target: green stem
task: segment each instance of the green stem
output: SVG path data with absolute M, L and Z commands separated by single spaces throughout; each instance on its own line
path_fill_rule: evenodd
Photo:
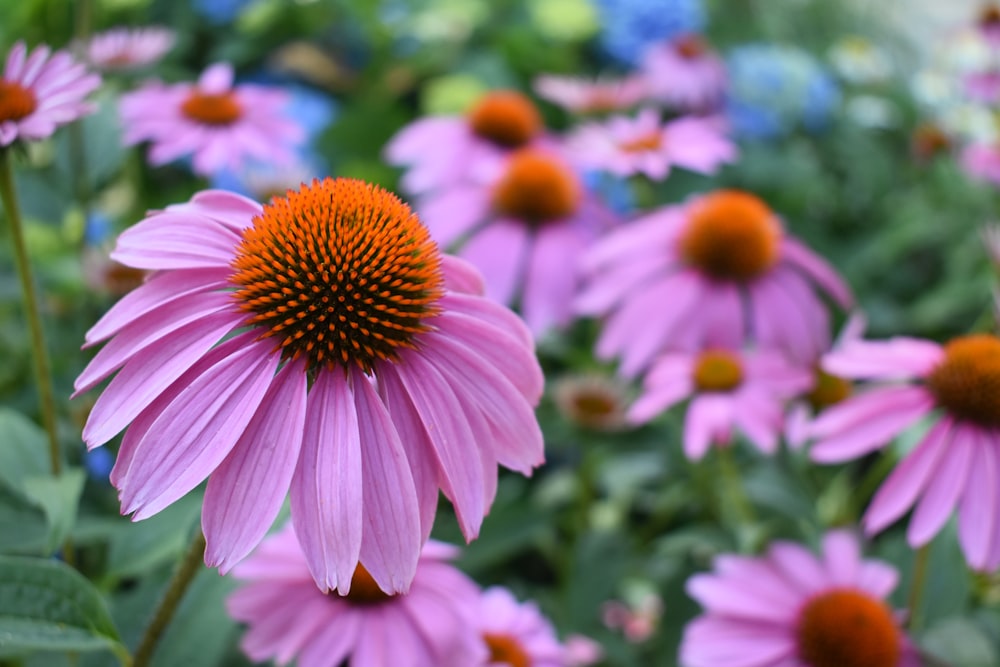
M 23 234 L 23 227 L 13 180 L 10 149 L 2 149 L 0 153 L 0 194 L 9 223 L 16 267 L 21 285 L 33 354 L 35 379 L 38 389 L 43 424 L 48 437 L 50 462 L 53 475 L 61 475 L 61 458 L 56 429 L 56 412 L 49 360 L 38 308 L 38 299 L 31 273 L 28 255 Z
M 68 127 L 69 155 L 72 172 L 74 193 L 83 210 L 84 216 L 88 216 L 91 194 L 88 176 L 84 130 L 82 122 L 75 122 Z M 83 57 L 90 35 L 91 0 L 77 0 L 75 20 L 75 30 L 77 57 Z
M 203 560 L 206 542 L 203 533 L 199 528 L 190 546 L 169 583 L 167 589 L 156 610 L 153 617 L 146 628 L 134 655 L 133 667 L 147 667 L 150 663 L 155 647 L 164 634 L 185 592 L 199 570 Z
M 741 551 L 752 551 L 754 546 L 753 528 L 756 524 L 756 518 L 754 510 L 745 492 L 740 472 L 733 455 L 733 444 L 728 444 L 715 447 L 719 464 L 721 483 L 724 488 L 724 500 L 728 500 L 729 504 L 733 511 L 739 544 Z
M 913 630 L 919 626 L 921 613 L 919 608 L 925 588 L 930 550 L 930 544 L 925 544 L 916 551 L 907 607 L 909 611 L 909 617 L 907 623 L 908 629 Z

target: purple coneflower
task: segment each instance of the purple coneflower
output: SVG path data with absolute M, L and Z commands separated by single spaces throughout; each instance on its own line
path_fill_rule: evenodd
M 205 70 L 196 83 L 165 84 L 154 81 L 137 90 L 123 95 L 120 110 L 124 127 L 124 142 L 129 145 L 147 141 L 151 143 L 148 155 L 151 165 L 161 165 L 183 157 L 191 157 L 194 172 L 200 175 L 211 175 L 223 169 L 239 170 L 247 161 L 258 160 L 281 164 L 292 163 L 295 154 L 294 148 L 305 139 L 305 130 L 287 116 L 286 109 L 289 100 L 286 93 L 279 89 L 251 84 L 233 85 L 234 70 L 228 63 L 218 63 Z
M 291 513 L 311 571 L 319 586 L 346 592 L 359 559 L 386 592 L 406 591 L 434 519 L 439 489 L 452 501 L 465 537 L 474 538 L 497 490 L 497 463 L 527 474 L 543 461 L 542 438 L 532 408 L 541 396 L 543 380 L 528 331 L 513 313 L 481 296 L 481 277 L 465 263 L 441 254 L 428 232 L 406 204 L 384 190 L 353 179 L 325 179 L 262 205 L 231 193 L 210 191 L 150 216 L 121 235 L 112 259 L 155 275 L 111 309 L 87 334 L 87 345 L 108 341 L 75 382 L 78 393 L 92 388 L 117 371 L 91 412 L 82 436 L 90 448 L 102 445 L 128 426 L 111 479 L 120 492 L 123 512 L 141 519 L 157 513 L 209 478 L 202 515 L 207 563 L 227 571 L 262 539 L 291 489 Z
M 687 625 L 680 648 L 680 664 L 688 667 L 921 667 L 918 651 L 900 627 L 900 617 L 884 601 L 896 586 L 899 577 L 893 566 L 878 560 L 862 560 L 857 539 L 846 531 L 832 531 L 825 536 L 819 558 L 795 542 L 774 542 L 764 557 L 725 555 L 716 557 L 714 573 L 694 575 L 687 583 L 687 591 L 706 611 Z
M 107 71 L 116 71 L 136 69 L 155 63 L 173 48 L 176 38 L 175 32 L 167 28 L 155 26 L 136 28 L 117 27 L 91 37 L 86 48 L 87 58 L 94 66 Z
M 20 140 L 40 140 L 52 135 L 57 126 L 69 123 L 94 110 L 94 106 L 83 100 L 100 85 L 101 79 L 97 74 L 88 73 L 84 65 L 78 63 L 65 51 L 51 52 L 47 46 L 38 46 L 29 54 L 25 44 L 19 40 L 9 53 L 0 82 L 0 149 Z

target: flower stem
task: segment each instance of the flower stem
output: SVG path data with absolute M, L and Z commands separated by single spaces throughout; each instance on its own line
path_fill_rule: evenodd
M 204 557 L 205 538 L 199 527 L 190 546 L 169 583 L 166 591 L 144 632 L 134 656 L 133 667 L 147 667 L 150 663 L 155 647 L 164 634 L 185 592 L 199 570 Z
M 919 606 L 921 602 L 926 581 L 930 551 L 930 544 L 928 543 L 919 548 L 915 553 L 914 563 L 907 607 L 909 612 L 909 617 L 907 623 L 908 629 L 913 630 L 919 625 L 921 615 Z
M 38 389 L 43 425 L 48 436 L 50 464 L 53 474 L 57 476 L 61 474 L 61 458 L 56 429 L 56 414 L 49 360 L 38 308 L 38 297 L 35 289 L 23 234 L 23 227 L 14 185 L 9 147 L 0 150 L 0 195 L 9 224 L 14 253 L 15 263 L 21 285 L 33 354 L 35 379 Z
M 739 469 L 734 457 L 733 450 L 734 445 L 731 443 L 715 447 L 718 455 L 721 483 L 723 487 L 723 501 L 728 500 L 733 512 L 739 547 L 743 551 L 749 552 L 754 550 L 756 517 L 753 507 L 746 495 Z
M 78 202 L 82 206 L 84 217 L 89 214 L 91 195 L 87 165 L 84 131 L 82 120 L 68 126 L 69 150 L 70 162 L 73 174 L 73 185 L 74 193 Z M 77 0 L 77 4 L 74 24 L 76 43 L 76 55 L 83 60 L 85 53 L 90 35 L 91 17 L 91 0 Z

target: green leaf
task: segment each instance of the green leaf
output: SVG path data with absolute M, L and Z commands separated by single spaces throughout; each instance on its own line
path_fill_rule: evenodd
M 24 487 L 27 495 L 43 509 L 47 520 L 48 530 L 45 548 L 46 552 L 53 552 L 62 542 L 73 527 L 81 494 L 86 477 L 84 470 L 79 468 L 72 468 L 63 471 L 59 478 L 50 475 L 25 478 Z
M 201 504 L 200 494 L 192 494 L 171 505 L 153 517 L 135 523 L 123 521 L 110 540 L 107 570 L 108 576 L 119 579 L 143 574 L 165 563 L 173 561 L 181 554 L 189 541 L 190 529 L 198 517 Z
M 992 667 L 1000 663 L 1000 655 L 996 647 L 976 623 L 966 618 L 949 618 L 937 624 L 923 636 L 922 645 L 932 656 L 946 660 L 953 667 Z
M 98 592 L 82 575 L 59 561 L 0 555 L 0 655 L 9 655 L 36 650 L 59 651 L 89 651 L 107 649 L 121 655 L 123 651 L 118 634 L 103 600 Z
M 0 446 L 0 480 L 7 482 L 9 486 L 20 491 L 24 491 L 23 483 L 26 478 L 37 475 L 44 475 L 49 473 L 48 451 L 45 433 L 39 426 L 17 411 L 4 407 L 0 409 Z
M 0 476 L 0 552 L 36 553 L 41 551 L 46 541 L 47 532 L 44 513 L 20 492 L 12 487 Z

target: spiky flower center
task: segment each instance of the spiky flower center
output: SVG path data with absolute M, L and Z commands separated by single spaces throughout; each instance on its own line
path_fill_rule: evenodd
M 512 667 L 530 667 L 531 659 L 519 641 L 510 635 L 486 632 L 483 637 L 490 651 L 490 664 L 497 664 Z
M 534 224 L 540 224 L 569 217 L 577 210 L 581 197 L 581 184 L 567 165 L 555 156 L 533 149 L 523 149 L 510 156 L 506 169 L 493 189 L 493 207 L 498 213 Z
M 429 329 L 426 320 L 437 313 L 436 302 L 443 293 L 440 252 L 424 226 L 408 206 L 386 190 L 357 180 L 326 178 L 271 200 L 245 231 L 233 263 L 235 273 L 231 280 L 239 287 L 233 295 L 248 314 L 248 324 L 261 328 L 263 337 L 273 337 L 286 358 L 305 358 L 310 369 L 344 367 L 354 363 L 368 374 L 377 360 L 397 361 L 401 348 L 414 348 L 416 335 Z
M 708 50 L 708 46 L 705 40 L 699 35 L 687 35 L 680 38 L 675 41 L 675 48 L 678 54 L 686 59 L 695 59 L 705 54 Z
M 738 356 L 733 353 L 722 350 L 709 350 L 700 354 L 695 363 L 693 373 L 693 379 L 696 389 L 701 392 L 720 392 L 731 391 L 740 385 L 743 380 L 743 368 Z
M 1000 28 L 1000 5 L 995 3 L 991 3 L 982 8 L 978 20 L 980 26 L 987 29 Z
M 832 375 L 821 369 L 817 369 L 814 374 L 814 385 L 806 398 L 815 411 L 819 411 L 833 405 L 841 402 L 850 396 L 853 390 L 852 383 L 838 376 Z
M 214 94 L 203 93 L 195 89 L 181 105 L 181 112 L 192 120 L 206 125 L 215 126 L 231 125 L 243 115 L 243 107 L 233 91 L 229 91 L 224 93 Z
M 18 121 L 30 115 L 37 107 L 37 99 L 33 91 L 16 82 L 0 79 L 0 122 Z
M 636 153 L 654 151 L 659 150 L 663 144 L 663 133 L 659 131 L 652 131 L 639 136 L 633 139 L 619 143 L 619 149 L 628 153 Z
M 987 333 L 961 337 L 953 340 L 944 346 L 944 358 L 925 380 L 938 405 L 953 415 L 986 427 L 1000 427 L 1000 339 Z
M 505 148 L 516 148 L 527 144 L 541 131 L 542 123 L 541 116 L 532 101 L 521 93 L 514 91 L 494 91 L 483 96 L 468 113 L 468 120 L 475 134 Z
M 731 190 L 720 190 L 706 195 L 692 206 L 689 221 L 679 240 L 679 251 L 685 261 L 716 280 L 747 282 L 768 271 L 778 259 L 781 229 L 774 215 L 764 202 L 750 193 Z
M 835 589 L 812 598 L 800 613 L 796 634 L 800 659 L 811 667 L 897 667 L 901 655 L 900 635 L 890 609 L 882 602 L 861 591 L 849 589 Z
M 356 605 L 369 605 L 381 603 L 395 597 L 382 591 L 370 573 L 360 562 L 359 562 L 352 577 L 350 590 L 344 598 L 349 602 Z M 337 595 L 334 591 L 330 595 Z

